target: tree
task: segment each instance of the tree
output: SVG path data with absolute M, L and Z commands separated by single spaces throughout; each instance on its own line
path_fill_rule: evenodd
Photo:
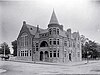
M 16 56 L 17 56 L 17 40 L 16 40 L 12 42 L 12 46 L 14 47 L 12 47 L 14 51 L 13 50 L 13 55 Z
M 98 44 L 94 41 L 89 40 L 89 41 L 86 42 L 85 45 L 82 45 L 82 57 L 84 58 L 88 58 L 86 57 L 91 56 L 91 58 L 97 58 L 99 55 L 99 53 L 97 49 L 98 48 Z
M 0 54 L 4 54 L 4 47 L 5 49 L 5 55 L 6 55 L 10 54 L 10 50 L 8 45 L 5 41 L 4 43 L 2 43 L 0 47 L 1 47 L 0 50 Z

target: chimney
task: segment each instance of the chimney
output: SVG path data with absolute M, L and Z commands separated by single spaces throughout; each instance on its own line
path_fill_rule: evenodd
M 23 25 L 26 25 L 26 21 L 23 21 Z
M 60 25 L 60 27 L 63 31 L 63 25 Z
M 39 32 L 39 25 L 37 25 L 37 32 Z
M 71 38 L 71 29 L 67 29 L 68 38 Z

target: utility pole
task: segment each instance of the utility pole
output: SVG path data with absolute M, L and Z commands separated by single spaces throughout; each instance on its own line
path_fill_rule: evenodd
M 87 50 L 87 63 L 89 63 L 88 56 L 89 52 Z

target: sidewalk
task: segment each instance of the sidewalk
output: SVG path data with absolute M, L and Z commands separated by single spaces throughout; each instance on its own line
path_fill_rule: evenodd
M 100 62 L 100 60 L 90 60 L 87 64 L 87 61 L 86 60 L 79 62 L 74 62 L 62 63 L 57 63 L 45 62 L 35 61 L 31 61 L 19 60 L 11 59 L 8 61 L 20 62 L 25 63 L 38 64 L 48 65 L 52 65 L 65 66 L 75 66 L 88 64 L 96 63 Z

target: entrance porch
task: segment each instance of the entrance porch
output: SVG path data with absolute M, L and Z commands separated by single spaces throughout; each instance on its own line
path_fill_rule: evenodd
M 40 61 L 43 61 L 48 62 L 49 60 L 49 54 L 48 47 L 44 47 L 40 48 Z

